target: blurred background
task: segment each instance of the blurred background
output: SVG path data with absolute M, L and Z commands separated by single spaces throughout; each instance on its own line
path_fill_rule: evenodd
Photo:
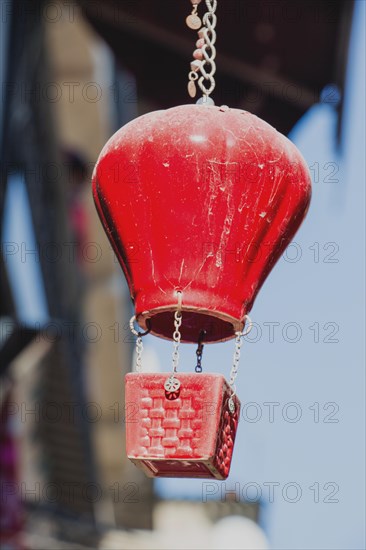
M 143 113 L 190 102 L 185 87 L 196 36 L 184 23 L 192 8 L 189 0 L 102 0 L 78 1 L 0 0 L 0 86 L 1 215 L 0 298 L 0 474 L 1 548 L 201 549 L 365 549 L 365 392 L 364 366 L 365 122 L 365 1 L 257 0 L 219 0 L 216 104 L 225 104 L 255 113 L 294 140 L 307 160 L 313 180 L 313 200 L 305 223 L 265 284 L 252 311 L 254 329 L 245 340 L 237 390 L 243 405 L 231 474 L 226 482 L 194 480 L 149 480 L 126 459 L 124 437 L 125 419 L 123 377 L 132 368 L 134 343 L 127 324 L 133 312 L 125 280 L 99 222 L 91 197 L 90 175 L 103 145 L 120 126 Z M 168 370 L 172 345 L 149 336 L 145 340 L 144 364 L 149 371 Z M 205 347 L 204 369 L 229 375 L 233 343 Z M 191 371 L 195 356 L 194 345 L 182 347 L 181 369 Z

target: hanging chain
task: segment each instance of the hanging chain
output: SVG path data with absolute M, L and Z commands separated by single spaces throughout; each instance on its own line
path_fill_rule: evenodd
M 200 333 L 198 341 L 198 346 L 196 352 L 197 360 L 197 364 L 195 368 L 195 372 L 197 373 L 201 373 L 202 371 L 202 359 L 204 344 L 203 345 L 203 340 L 206 334 L 206 330 L 202 330 Z
M 136 372 L 140 373 L 142 370 L 142 360 L 143 346 L 142 337 L 138 336 L 136 340 L 136 359 L 135 368 Z
M 207 103 L 208 96 L 213 93 L 215 86 L 215 81 L 214 76 L 216 72 L 216 65 L 215 61 L 216 55 L 216 50 L 215 46 L 216 40 L 216 34 L 215 27 L 216 29 L 217 18 L 215 13 L 217 8 L 217 0 L 206 0 L 206 3 L 208 10 L 203 19 L 204 26 L 198 33 L 200 38 L 206 40 L 202 50 L 204 61 L 200 69 L 202 75 L 198 82 L 200 88 L 206 101 L 202 101 Z M 208 81 L 210 87 L 206 87 L 204 81 Z
M 148 327 L 146 331 L 142 333 L 138 331 L 134 328 L 134 323 L 136 320 L 136 316 L 132 316 L 129 322 L 130 329 L 132 333 L 136 336 L 136 350 L 135 371 L 140 373 L 142 369 L 142 360 L 143 346 L 142 337 L 146 335 L 150 332 L 151 328 L 149 318 L 147 321 L 147 327 Z
M 176 374 L 178 366 L 179 360 L 179 348 L 181 337 L 180 329 L 182 322 L 182 315 L 176 310 L 174 317 L 174 324 L 175 330 L 173 334 L 173 352 L 172 356 L 173 362 L 173 374 Z
M 235 382 L 238 372 L 241 353 L 241 349 L 243 341 L 243 337 L 249 334 L 250 331 L 252 330 L 253 324 L 249 316 L 247 314 L 243 319 L 249 321 L 248 328 L 242 332 L 240 331 L 236 332 L 235 345 L 235 349 L 233 357 L 233 363 L 230 374 L 230 378 L 229 383 L 231 390 L 231 395 L 228 402 L 230 412 L 234 414 L 235 408 L 234 397 L 236 394 L 236 387 Z
M 197 14 L 197 9 L 201 0 L 191 0 L 193 7 L 191 15 L 187 17 L 186 21 L 189 28 L 195 30 L 199 29 L 198 34 L 199 38 L 196 44 L 196 49 L 193 54 L 194 60 L 191 64 L 191 71 L 189 74 L 188 93 L 192 98 L 196 97 L 197 90 L 196 85 L 196 81 L 204 96 L 196 103 L 214 104 L 213 100 L 209 97 L 213 92 L 216 84 L 214 77 L 216 70 L 216 65 L 215 61 L 216 55 L 216 50 L 215 46 L 216 40 L 216 30 L 217 18 L 216 14 L 217 6 L 217 0 L 206 0 L 207 12 L 203 18 L 203 27 L 200 29 L 201 21 Z
M 199 345 L 196 351 L 197 360 L 197 364 L 195 368 L 195 372 L 198 373 L 202 373 L 202 360 L 203 344 L 199 344 Z
M 167 379 L 164 384 L 165 394 L 167 399 L 172 400 L 176 400 L 179 396 L 181 383 L 175 376 L 177 372 L 179 360 L 179 348 L 181 340 L 181 335 L 180 328 L 182 324 L 182 317 L 181 308 L 182 294 L 178 292 L 178 308 L 174 315 L 174 322 L 173 343 L 172 366 L 172 373 Z

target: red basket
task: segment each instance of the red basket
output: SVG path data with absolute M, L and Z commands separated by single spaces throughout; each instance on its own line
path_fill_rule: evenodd
M 181 383 L 178 397 L 172 400 L 167 398 L 164 384 L 170 374 L 130 373 L 126 375 L 126 447 L 128 458 L 150 477 L 181 477 L 226 479 L 229 473 L 240 410 L 240 402 L 237 396 L 232 397 L 236 408 L 232 414 L 229 409 L 230 387 L 222 375 L 216 374 L 193 374 L 179 373 L 175 376 Z

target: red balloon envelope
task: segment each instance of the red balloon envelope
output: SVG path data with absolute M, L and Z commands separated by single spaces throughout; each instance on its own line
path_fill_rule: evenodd
M 101 153 L 93 175 L 93 194 L 99 214 L 128 281 L 138 323 L 145 329 L 149 318 L 152 334 L 170 339 L 173 331 L 173 315 L 177 308 L 177 291 L 182 292 L 182 341 L 197 342 L 201 331 L 206 330 L 205 342 L 223 341 L 234 337 L 236 331 L 243 329 L 245 316 L 250 310 L 261 285 L 297 230 L 307 211 L 311 192 L 309 172 L 302 156 L 292 143 L 264 121 L 245 111 L 205 105 L 185 105 L 144 115 L 121 128 L 108 142 Z

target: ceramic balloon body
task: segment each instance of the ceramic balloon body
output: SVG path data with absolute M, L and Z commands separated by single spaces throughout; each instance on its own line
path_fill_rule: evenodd
M 250 310 L 257 294 L 267 276 L 295 234 L 308 209 L 311 192 L 309 171 L 299 151 L 289 140 L 259 118 L 245 111 L 201 105 L 186 105 L 141 116 L 123 127 L 110 139 L 102 151 L 93 173 L 93 193 L 98 212 L 127 279 L 138 322 L 145 330 L 149 319 L 153 334 L 171 339 L 174 313 L 177 308 L 177 292 L 182 292 L 182 341 L 197 342 L 201 329 L 206 331 L 205 342 L 223 341 L 234 337 L 235 331 L 243 329 L 245 316 Z

